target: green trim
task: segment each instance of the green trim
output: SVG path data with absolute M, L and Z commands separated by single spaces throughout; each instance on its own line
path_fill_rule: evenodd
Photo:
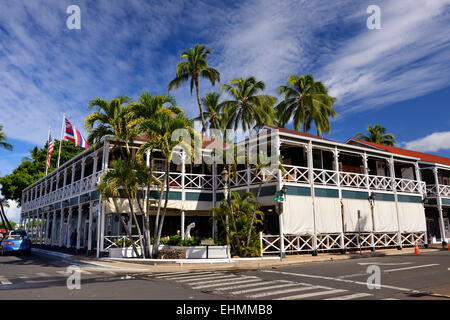
M 339 191 L 335 189 L 316 188 L 315 189 L 315 193 L 314 193 L 316 197 L 320 197 L 335 198 L 339 198 Z
M 401 202 L 418 203 L 422 203 L 422 197 L 418 196 L 402 195 L 398 195 L 398 201 Z
M 70 201 L 70 206 L 76 205 L 79 204 L 79 200 L 78 197 L 73 197 L 75 198 L 71 198 Z
M 91 200 L 98 200 L 100 195 L 100 193 L 97 189 L 96 191 L 91 192 L 90 196 Z
M 188 192 L 184 195 L 186 196 L 186 200 L 191 201 L 211 201 L 213 200 L 212 193 L 194 193 Z
M 450 205 L 450 199 L 442 198 L 441 197 L 442 204 L 445 205 Z
M 376 199 L 375 197 L 375 201 L 391 201 L 395 202 L 395 198 L 394 194 L 376 193 L 375 192 Z
M 286 195 L 305 196 L 311 196 L 311 189 L 306 187 L 303 187 L 291 186 L 290 185 L 285 187 L 287 187 L 287 190 Z
M 171 191 L 169 194 L 169 200 L 182 200 L 182 194 L 181 192 L 177 192 Z M 160 192 L 155 190 L 151 190 L 150 193 L 150 199 L 154 200 L 158 200 L 160 195 Z M 163 193 L 163 197 L 162 197 L 165 201 L 166 194 L 165 190 Z
M 342 190 L 342 198 L 349 199 L 368 200 L 369 195 L 368 194 L 367 192 L 353 191 L 346 190 Z
M 271 196 L 275 194 L 277 190 L 275 185 L 272 186 L 264 187 L 261 188 L 261 191 L 260 196 Z M 253 193 L 256 197 L 258 190 L 258 188 L 251 188 L 249 191 Z

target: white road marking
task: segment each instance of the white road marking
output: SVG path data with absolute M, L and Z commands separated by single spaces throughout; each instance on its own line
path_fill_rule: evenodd
M 229 294 L 236 295 L 241 295 L 254 292 L 258 292 L 268 290 L 282 288 L 286 288 L 294 286 L 299 287 L 296 283 L 285 283 L 268 286 L 263 283 L 261 283 L 262 286 L 257 288 L 242 290 L 235 291 L 229 292 Z M 269 294 L 271 295 L 270 291 Z
M 10 285 L 12 284 L 9 280 L 4 277 L 0 277 L 0 283 L 3 285 Z
M 227 286 L 223 287 L 224 284 L 220 283 L 221 284 L 216 284 L 204 285 L 192 287 L 192 289 L 201 289 L 208 288 L 221 287 L 219 288 L 212 289 L 215 291 L 221 291 L 237 289 L 246 288 L 254 286 L 267 284 L 271 283 L 275 283 L 276 281 L 265 282 L 261 280 L 263 279 L 258 278 L 254 278 L 256 279 L 240 280 L 237 281 L 233 280 L 226 283 Z M 258 283 L 253 283 L 256 282 Z
M 251 298 L 261 298 L 270 296 L 277 295 L 294 292 L 304 291 L 318 289 L 332 289 L 320 286 L 310 286 L 308 287 L 300 287 L 287 289 L 283 290 L 279 290 L 268 292 L 252 295 L 246 295 L 246 297 Z
M 427 265 L 423 265 L 408 267 L 393 269 L 387 270 L 383 270 L 383 272 L 392 272 L 405 270 L 421 268 L 437 266 L 440 264 L 429 264 Z
M 412 264 L 415 262 L 408 262 L 390 263 L 372 262 L 364 262 L 362 263 L 357 263 L 360 265 L 377 265 L 384 266 L 405 265 Z
M 22 279 L 28 279 L 31 278 L 27 275 L 20 275 L 19 278 Z
M 36 273 L 38 276 L 43 277 L 50 277 L 50 275 L 46 273 L 40 272 L 41 273 Z
M 222 285 L 227 284 L 231 281 L 245 281 L 246 278 L 240 277 L 236 277 L 231 279 L 230 278 L 226 278 L 217 280 L 217 279 L 205 281 L 201 281 L 199 282 L 193 281 L 193 282 L 196 287 L 205 285 L 210 286 L 214 286 L 214 284 Z M 247 277 L 249 278 L 253 278 L 249 280 L 258 280 L 258 281 L 262 279 L 260 279 L 256 277 Z
M 333 290 L 323 291 L 305 294 L 296 295 L 274 299 L 275 300 L 293 300 L 307 298 L 314 297 L 322 295 L 328 295 L 338 293 L 345 292 L 348 290 L 340 289 L 335 289 Z
M 159 279 L 172 280 L 186 278 L 190 277 L 194 277 L 204 275 L 211 274 L 213 275 L 217 273 L 211 272 L 202 272 L 200 273 L 191 273 L 184 275 L 171 275 L 155 276 L 155 278 Z
M 80 272 L 81 270 L 81 273 L 88 275 L 92 274 L 93 273 L 86 270 L 82 270 L 81 268 Z
M 176 280 L 176 282 L 183 283 L 196 283 L 201 284 L 212 283 L 219 279 L 224 279 L 226 278 L 231 279 L 231 278 L 235 279 L 239 278 L 235 275 L 225 275 L 223 276 L 207 277 L 192 279 L 188 279 Z M 211 280 L 209 281 L 203 281 L 203 282 L 200 280 Z
M 70 273 L 68 273 L 65 271 L 56 271 L 57 273 L 65 276 L 69 274 Z
M 335 278 L 331 277 L 314 275 L 302 274 L 295 273 L 270 270 L 261 270 L 261 272 L 276 273 L 280 274 L 296 276 L 300 277 L 313 278 L 319 279 L 330 280 L 341 282 L 351 283 L 356 284 L 367 286 L 367 282 L 355 281 L 354 280 Z M 398 287 L 394 286 L 384 285 L 381 284 L 380 287 L 383 288 L 391 289 L 395 290 L 408 292 L 413 293 L 420 293 L 420 291 L 411 289 Z
M 353 274 L 336 277 L 342 279 L 343 279 L 355 277 L 364 276 L 368 276 L 368 274 L 366 273 L 360 273 L 356 274 Z
M 381 300 L 398 300 L 400 299 L 392 298 L 386 298 L 384 299 Z
M 364 293 L 355 293 L 357 294 L 353 294 L 341 296 L 324 299 L 325 300 L 348 300 L 360 298 L 365 297 L 372 296 L 372 294 Z

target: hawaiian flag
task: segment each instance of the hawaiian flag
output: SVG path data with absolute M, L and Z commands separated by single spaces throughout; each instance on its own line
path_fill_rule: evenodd
M 64 139 L 74 142 L 76 146 L 79 146 L 87 149 L 88 148 L 88 144 L 86 139 L 82 136 L 78 129 L 69 121 L 68 121 L 66 117 L 65 122 Z
M 51 154 L 54 150 L 54 142 L 51 137 L 51 134 L 49 137 L 48 149 L 47 160 L 46 168 L 48 169 L 50 168 Z

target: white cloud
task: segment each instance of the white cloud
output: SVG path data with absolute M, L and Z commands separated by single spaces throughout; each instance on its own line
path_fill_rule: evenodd
M 450 48 L 450 32 L 448 16 L 448 11 L 450 0 L 437 1 L 433 0 L 424 0 L 418 5 L 418 1 L 385 1 L 380 5 L 381 9 L 382 30 L 373 30 L 363 29 L 355 36 L 345 41 L 332 57 L 330 62 L 325 64 L 319 73 L 324 76 L 332 94 L 338 97 L 341 105 L 346 105 L 344 112 L 364 110 L 418 97 L 450 85 L 450 79 L 447 75 L 450 71 L 450 57 L 447 52 Z
M 14 221 L 12 222 L 19 223 L 20 221 L 21 209 L 22 208 L 18 207 L 18 203 L 15 201 L 8 200 L 9 206 L 4 208 L 5 210 L 6 217 L 7 217 L 9 221 Z
M 426 152 L 436 152 L 440 150 L 446 150 L 450 149 L 450 130 L 445 132 L 436 132 L 429 135 L 425 137 L 412 141 L 404 143 L 405 148 L 417 151 Z

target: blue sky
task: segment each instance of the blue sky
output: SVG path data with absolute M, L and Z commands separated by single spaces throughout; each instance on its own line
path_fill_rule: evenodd
M 109 99 L 124 94 L 135 97 L 145 90 L 154 93 L 166 93 L 168 83 L 174 76 L 181 51 L 199 42 L 211 48 L 210 64 L 221 72 L 222 84 L 235 77 L 254 75 L 265 82 L 269 94 L 276 94 L 275 88 L 283 83 L 288 75 L 312 73 L 317 80 L 324 81 L 331 94 L 338 98 L 336 109 L 340 116 L 333 121 L 332 131 L 328 138 L 343 141 L 366 129 L 368 124 L 379 123 L 396 135 L 400 146 L 450 157 L 450 57 L 449 53 L 450 41 L 450 0 L 388 0 L 352 1 L 348 0 L 282 1 L 259 0 L 243 1 L 182 1 L 98 0 L 94 1 L 56 0 L 11 1 L 0 0 L 0 122 L 14 147 L 14 152 L 0 151 L 0 174 L 10 173 L 33 146 L 45 144 L 49 125 L 53 128 L 53 135 L 59 137 L 63 111 L 82 130 L 89 100 L 98 97 Z M 174 92 L 179 105 L 191 116 L 196 116 L 198 107 L 187 85 Z M 73 3 L 81 7 L 81 30 L 67 30 L 67 7 Z M 366 27 L 367 7 L 373 4 L 381 7 L 381 30 L 370 30 Z M 201 93 L 217 90 L 202 82 Z

